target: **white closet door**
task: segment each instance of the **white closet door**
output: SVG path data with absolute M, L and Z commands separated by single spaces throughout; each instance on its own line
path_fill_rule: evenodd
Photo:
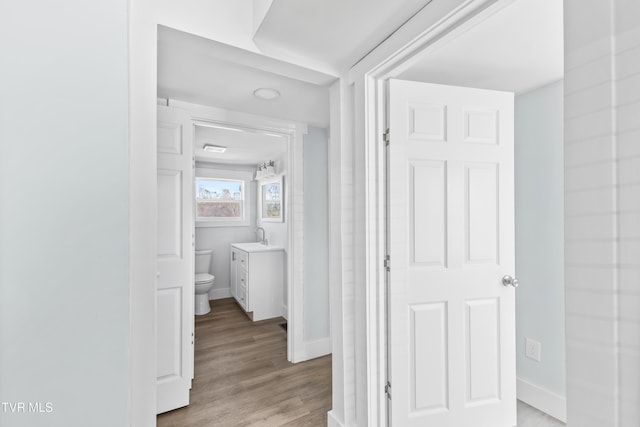
M 391 386 L 390 415 L 393 427 L 512 427 L 516 425 L 514 288 L 502 284 L 503 275 L 514 275 L 514 209 L 513 94 L 507 93 L 395 80 L 391 80 L 389 90 L 390 144 L 388 150 L 389 207 L 388 230 L 391 267 L 389 276 L 390 380 Z
M 168 107 L 158 107 L 157 163 L 158 205 L 158 241 L 157 256 L 158 276 L 156 293 L 157 303 L 157 414 L 188 405 L 193 369 L 194 284 L 193 197 L 193 151 L 192 138 L 193 126 L 186 112 Z

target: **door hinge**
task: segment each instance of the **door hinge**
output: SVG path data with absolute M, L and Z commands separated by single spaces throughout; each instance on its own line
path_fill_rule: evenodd
M 383 134 L 383 140 L 386 146 L 387 145 L 388 147 L 390 140 L 390 130 L 388 127 Z
M 385 383 L 385 388 L 384 390 L 386 395 L 388 399 L 391 399 L 391 384 L 388 380 L 386 384 Z
M 387 270 L 385 271 L 390 271 L 390 255 L 386 255 L 384 261 L 384 268 Z

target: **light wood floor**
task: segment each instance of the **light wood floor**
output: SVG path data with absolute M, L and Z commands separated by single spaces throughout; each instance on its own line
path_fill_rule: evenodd
M 331 408 L 331 357 L 327 356 L 293 365 L 286 360 L 286 334 L 279 324 L 285 322 L 282 318 L 252 323 L 232 299 L 211 301 L 212 312 L 203 316 L 196 316 L 195 375 L 190 397 L 191 404 L 187 407 L 159 415 L 157 419 L 157 427 L 207 427 L 211 426 L 234 427 L 238 426 L 273 427 L 279 426 L 316 427 L 327 426 L 327 413 Z

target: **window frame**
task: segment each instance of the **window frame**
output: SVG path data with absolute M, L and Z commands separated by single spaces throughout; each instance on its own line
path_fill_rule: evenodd
M 194 172 L 193 187 L 194 185 L 194 213 L 195 227 L 221 227 L 250 226 L 250 222 L 252 211 L 252 190 L 251 183 L 253 179 L 253 173 L 248 171 L 228 170 L 217 168 L 212 168 L 197 166 Z M 242 182 L 242 214 L 241 218 L 227 218 L 223 217 L 205 218 L 197 216 L 197 186 L 196 182 L 200 179 L 205 180 L 230 181 Z

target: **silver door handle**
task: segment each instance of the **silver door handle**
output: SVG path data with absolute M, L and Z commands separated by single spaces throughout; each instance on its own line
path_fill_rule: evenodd
M 502 284 L 505 286 L 511 286 L 515 288 L 519 286 L 518 285 L 519 283 L 517 278 L 512 277 L 508 275 L 505 275 L 502 279 Z

